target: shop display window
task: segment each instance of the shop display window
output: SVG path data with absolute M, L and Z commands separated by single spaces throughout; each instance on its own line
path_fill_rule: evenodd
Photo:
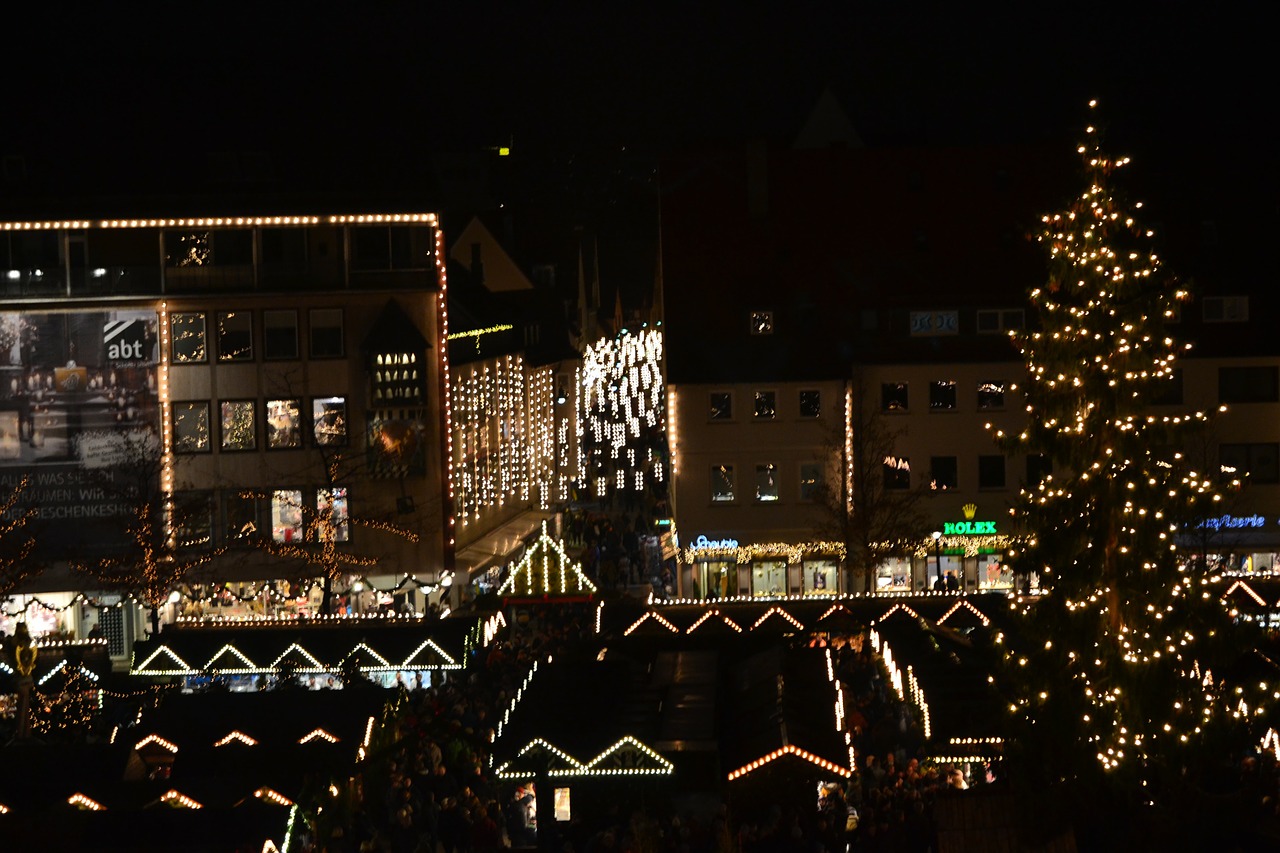
M 876 568 L 875 587 L 876 591 L 904 591 L 911 589 L 911 561 L 905 558 L 893 557 L 884 561 Z
M 243 451 L 256 449 L 256 403 L 250 399 L 243 401 L 221 401 L 220 406 L 220 448 L 224 451 Z
M 268 449 L 293 449 L 302 447 L 302 433 L 301 400 L 291 399 L 275 399 L 266 401 L 266 445 Z
M 781 596 L 787 594 L 787 564 L 785 560 L 773 560 L 769 561 L 758 561 L 752 565 L 752 596 Z
M 170 314 L 170 344 L 171 360 L 173 364 L 204 363 L 208 360 L 206 329 L 206 315 L 202 312 L 183 312 Z
M 173 448 L 176 453 L 202 453 L 211 451 L 209 402 L 176 402 L 171 405 L 172 414 Z
M 839 569 L 837 560 L 809 560 L 804 562 L 803 573 L 803 586 L 805 595 L 823 595 L 836 593 L 839 589 L 838 578 Z
M 732 561 L 709 561 L 696 564 L 700 567 L 698 583 L 700 592 L 705 599 L 721 599 L 726 598 L 736 593 L 735 587 L 736 563 Z
M 978 562 L 978 582 L 979 588 L 984 590 L 1009 589 L 1013 587 L 1014 576 L 1011 568 L 1001 562 L 1000 555 L 995 554 L 979 555 Z

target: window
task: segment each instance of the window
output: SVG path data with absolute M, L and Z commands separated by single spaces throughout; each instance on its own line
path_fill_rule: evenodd
M 206 325 L 206 315 L 201 312 L 170 314 L 171 346 L 170 344 L 171 359 L 174 364 L 191 363 L 202 363 L 207 361 Z
M 799 413 L 802 418 L 817 418 L 821 416 L 821 393 L 817 390 L 801 390 L 799 393 Z
M 774 329 L 774 317 L 772 311 L 753 311 L 750 315 L 750 333 L 754 335 L 769 335 L 773 333 Z
M 177 402 L 172 404 L 172 417 L 173 445 L 175 453 L 199 453 L 211 451 L 209 412 L 209 402 Z
M 930 485 L 933 490 L 943 490 L 957 488 L 958 480 L 958 471 L 957 458 L 953 456 L 938 457 L 931 457 Z
M 758 502 L 776 502 L 779 498 L 777 466 L 771 463 L 755 465 L 755 497 Z
M 957 311 L 913 311 L 909 313 L 910 336 L 925 336 L 954 335 L 958 333 L 959 327 L 959 315 Z
M 226 494 L 224 502 L 225 523 L 224 534 L 226 544 L 236 546 L 248 546 L 256 539 L 261 537 L 261 527 L 258 496 L 248 493 Z
M 298 316 L 295 310 L 263 310 L 263 359 L 274 360 L 297 359 L 299 354 Z
M 268 450 L 283 449 L 293 449 L 302 447 L 302 435 L 301 401 L 297 399 L 273 399 L 266 401 L 266 446 Z
M 349 513 L 346 487 L 336 487 L 331 490 L 323 489 L 317 490 L 316 499 L 315 538 L 322 542 L 349 542 Z
M 260 256 L 263 267 L 269 269 L 296 269 L 304 266 L 307 258 L 306 230 L 299 228 L 263 228 L 260 232 Z
M 1249 481 L 1255 483 L 1280 483 L 1280 444 L 1272 443 L 1257 443 L 1255 444 L 1221 444 L 1220 449 L 1220 462 L 1223 473 L 1230 474 L 1243 478 L 1247 476 Z
M 253 337 L 252 314 L 245 311 L 217 312 L 218 360 L 224 362 L 253 361 Z
M 252 450 L 256 448 L 256 420 L 255 415 L 256 405 L 254 401 L 221 401 L 220 406 L 220 448 L 224 451 L 237 451 Z
M 709 418 L 712 420 L 730 420 L 733 416 L 733 398 L 731 392 L 712 392 L 710 395 L 710 401 Z
M 887 456 L 882 464 L 882 473 L 885 490 L 904 490 L 910 488 L 910 463 L 908 457 Z
M 979 489 L 1003 489 L 1006 485 L 1006 474 L 1005 457 L 1001 455 L 980 455 L 978 459 Z
M 988 381 L 979 383 L 977 391 L 977 405 L 979 410 L 1002 410 L 1005 406 L 1005 386 L 1003 382 Z
M 1207 296 L 1202 299 L 1203 318 L 1205 322 L 1247 322 L 1249 318 L 1249 296 Z
M 272 494 L 271 514 L 272 540 L 278 543 L 301 542 L 304 534 L 301 490 L 274 490 Z
M 1025 324 L 1025 317 L 1023 309 L 983 309 L 976 312 L 976 324 L 977 332 L 981 334 L 1000 334 L 1023 329 Z
M 213 520 L 213 497 L 211 492 L 179 492 L 174 495 L 172 520 L 175 544 L 178 549 L 205 549 L 212 546 Z
M 806 502 L 812 502 L 821 499 L 824 482 L 824 470 L 821 463 L 801 463 L 799 470 L 799 500 Z
M 314 441 L 317 446 L 341 446 L 347 444 L 348 439 L 347 416 L 345 396 L 315 398 L 312 402 L 312 420 Z
M 312 358 L 338 358 L 344 356 L 344 329 L 342 309 L 312 309 L 309 314 L 310 334 L 310 354 Z
M 413 228 L 406 226 L 357 226 L 351 228 L 351 269 L 356 270 L 385 270 L 425 268 L 426 258 L 415 264 L 413 245 Z
M 757 597 L 766 596 L 779 596 L 784 595 L 788 592 L 787 579 L 787 562 L 783 560 L 763 560 L 753 563 L 752 570 L 752 595 Z
M 957 385 L 956 381 L 943 380 L 930 382 L 930 411 L 955 410 L 957 403 Z
M 220 229 L 216 230 L 184 231 L 173 230 L 164 232 L 165 265 L 169 268 L 185 268 L 243 266 L 247 267 L 253 263 L 253 233 L 251 229 Z
M 1157 405 L 1183 405 L 1183 376 L 1181 368 L 1175 368 L 1170 376 L 1162 380 L 1156 380 L 1155 392 L 1152 397 L 1150 403 Z
M 716 502 L 730 502 L 734 500 L 734 470 L 732 465 L 711 466 L 711 501 Z
M 882 410 L 888 412 L 900 411 L 904 412 L 908 410 L 908 385 L 904 382 L 898 383 L 882 383 Z
M 1276 366 L 1252 366 L 1250 367 L 1219 367 L 1219 401 L 1224 403 L 1280 402 L 1280 374 Z
M 1033 488 L 1052 474 L 1053 467 L 1051 459 L 1047 456 L 1042 454 L 1029 454 L 1026 459 L 1026 485 Z
M 753 414 L 755 419 L 773 419 L 776 415 L 776 393 L 773 391 L 756 391 L 754 395 L 754 409 Z

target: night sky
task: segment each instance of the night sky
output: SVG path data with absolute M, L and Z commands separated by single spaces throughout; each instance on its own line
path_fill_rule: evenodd
M 826 86 L 837 95 L 868 145 L 1072 144 L 1090 96 L 1100 98 L 1112 143 L 1135 159 L 1135 178 L 1173 193 L 1203 186 L 1215 205 L 1242 199 L 1264 214 L 1276 212 L 1272 159 L 1270 26 L 1254 4 L 1133 3 L 1011 4 L 1007 14 L 975 11 L 981 4 L 890 2 L 770 3 L 414 3 L 380 4 L 99 4 L 70 11 L 61 2 L 34 6 L 21 26 L 12 14 L 0 60 L 9 91 L 0 133 L 0 153 L 72 160 L 90 155 L 126 158 L 167 150 L 307 151 L 323 157 L 370 156 L 405 163 L 429 154 L 511 144 L 533 176 L 527 203 L 545 206 L 558 193 L 578 219 L 598 217 L 645 187 L 662 155 L 691 148 L 740 145 L 753 137 L 787 145 Z

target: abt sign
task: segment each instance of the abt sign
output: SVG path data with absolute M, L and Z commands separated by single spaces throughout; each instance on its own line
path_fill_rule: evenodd
M 139 319 L 134 320 L 118 320 L 105 322 L 103 329 L 103 339 L 106 352 L 106 357 L 109 362 L 137 362 L 149 360 L 151 354 L 146 321 Z

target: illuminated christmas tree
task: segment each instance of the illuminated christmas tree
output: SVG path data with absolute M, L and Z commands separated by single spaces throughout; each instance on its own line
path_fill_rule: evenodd
M 1026 537 L 1010 557 L 1017 572 L 1038 576 L 1043 594 L 1024 602 L 1020 627 L 1004 638 L 1014 714 L 1029 770 L 1044 773 L 1043 782 L 1073 781 L 1102 797 L 1128 792 L 1142 802 L 1162 802 L 1178 779 L 1193 786 L 1211 761 L 1229 756 L 1226 746 L 1258 742 L 1250 723 L 1276 697 L 1255 678 L 1243 684 L 1242 667 L 1253 647 L 1248 628 L 1235 624 L 1222 596 L 1225 587 L 1200 556 L 1178 546 L 1179 533 L 1211 513 L 1223 486 L 1218 472 L 1194 471 L 1178 448 L 1181 432 L 1204 423 L 1205 413 L 1159 416 L 1146 408 L 1174 380 L 1174 358 L 1186 349 L 1165 328 L 1185 294 L 1173 284 L 1150 245 L 1153 234 L 1136 221 L 1141 204 L 1128 205 L 1113 187 L 1113 176 L 1129 159 L 1112 159 L 1103 152 L 1097 127 L 1089 126 L 1078 150 L 1083 159 L 1084 189 L 1065 210 L 1044 217 L 1040 241 L 1048 248 L 1049 281 L 1029 293 L 1037 324 L 1017 338 L 1028 372 L 1025 389 L 1029 426 L 1018 436 L 997 435 L 1009 452 L 1046 454 L 1056 473 L 1025 489 L 1012 513 Z

